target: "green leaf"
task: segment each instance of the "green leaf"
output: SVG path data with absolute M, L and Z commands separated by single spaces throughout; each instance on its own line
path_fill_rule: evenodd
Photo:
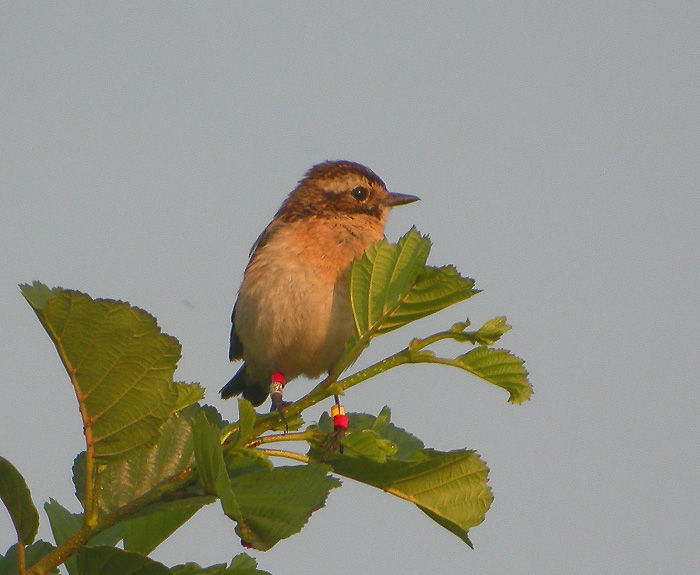
M 325 465 L 314 464 L 302 466 L 280 467 L 270 470 L 242 475 L 232 479 L 231 485 L 240 513 L 240 518 L 232 517 L 238 524 L 236 531 L 244 543 L 256 549 L 265 551 L 271 548 L 280 540 L 296 533 L 301 530 L 312 513 L 323 506 L 330 490 L 341 485 L 338 480 L 327 475 L 329 467 Z
M 67 539 L 82 527 L 83 521 L 83 514 L 73 514 L 51 498 L 44 506 L 45 511 L 49 519 L 51 528 L 56 544 L 59 546 Z M 77 575 L 77 560 L 75 556 L 67 558 L 65 564 L 70 575 Z
M 248 473 L 252 473 L 275 468 L 264 451 L 256 449 L 241 448 L 239 449 L 227 449 L 225 459 L 226 467 L 230 478 Z
M 218 495 L 226 515 L 237 521 L 242 517 L 241 512 L 231 487 L 231 484 L 223 454 L 221 442 L 221 433 L 219 427 L 207 419 L 204 413 L 201 413 L 194 422 L 193 433 L 195 461 L 200 480 L 204 488 L 210 493 Z
M 44 504 L 44 509 L 48 517 L 53 535 L 57 545 L 60 545 L 83 526 L 83 513 L 76 514 L 72 513 L 61 505 L 51 497 L 48 502 Z
M 0 456 L 0 496 L 10 515 L 20 542 L 24 545 L 31 544 L 35 539 L 39 525 L 39 518 L 38 513 L 32 501 L 31 494 L 24 479 L 17 469 L 7 460 Z
M 54 550 L 53 546 L 47 542 L 39 540 L 25 548 L 25 564 L 27 568 L 30 568 L 47 555 Z M 4 557 L 0 556 L 0 575 L 19 575 L 18 560 L 18 544 L 11 546 Z M 49 572 L 55 574 L 59 573 L 59 569 L 55 569 Z
M 139 554 L 122 550 L 117 548 L 104 546 L 100 547 L 89 547 L 79 549 L 77 555 L 78 572 L 82 575 L 170 575 L 170 570 L 162 564 Z
M 396 454 L 397 448 L 392 442 L 381 437 L 381 435 L 375 431 L 370 429 L 357 429 L 347 433 L 342 442 L 345 455 L 353 455 L 365 457 L 378 462 L 384 462 L 390 457 Z
M 383 321 L 377 334 L 383 334 L 438 312 L 454 304 L 465 300 L 477 294 L 479 290 L 474 289 L 474 280 L 461 276 L 453 266 L 437 267 L 426 266 L 418 276 L 415 282 L 398 307 Z
M 432 335 L 424 339 L 414 338 L 409 344 L 408 348 L 397 354 L 404 361 L 410 363 L 437 363 L 460 368 L 510 392 L 509 402 L 520 403 L 530 399 L 532 390 L 527 371 L 524 367 L 524 361 L 506 350 L 484 347 L 496 341 L 511 328 L 503 316 L 489 321 L 477 331 L 465 332 L 468 322 L 454 324 L 450 330 Z M 425 348 L 444 339 L 451 339 L 461 343 L 469 343 L 481 346 L 453 359 L 436 356 L 434 352 Z
M 241 553 L 233 558 L 229 566 L 225 572 L 229 575 L 248 575 L 246 574 L 254 575 L 258 574 L 262 575 L 269 574 L 268 572 L 257 570 L 257 561 L 245 553 Z
M 495 343 L 506 333 L 511 330 L 511 326 L 507 324 L 507 319 L 504 317 L 497 317 L 485 323 L 475 334 L 475 339 L 474 343 L 489 346 Z
M 116 546 L 124 537 L 125 526 L 124 523 L 119 523 L 96 535 L 88 541 L 87 546 Z
M 244 543 L 259 550 L 268 550 L 280 540 L 298 532 L 306 522 L 311 513 L 324 505 L 328 492 L 340 483 L 327 475 L 328 467 L 324 465 L 315 465 L 269 469 L 254 472 L 246 468 L 256 464 L 255 458 L 236 457 L 232 458 L 246 464 L 243 473 L 230 477 L 224 457 L 220 440 L 220 429 L 200 414 L 194 424 L 194 450 L 197 468 L 201 482 L 205 489 L 219 496 L 225 515 L 237 522 L 236 531 Z
M 470 528 L 481 523 L 494 498 L 487 484 L 488 468 L 475 452 L 464 450 L 442 452 L 421 449 L 414 461 L 388 460 L 384 463 L 378 463 L 365 458 L 353 458 L 336 455 L 329 457 L 328 462 L 336 473 L 379 488 L 415 504 L 431 518 L 471 545 L 467 534 Z
M 76 533 L 84 525 L 84 515 L 81 513 L 72 513 L 52 498 L 43 506 L 49 519 L 52 532 L 57 545 L 63 544 L 68 538 Z M 123 539 L 124 533 L 124 524 L 118 524 L 98 534 L 87 542 L 87 546 L 97 546 L 106 545 L 113 546 Z M 65 564 L 70 574 L 74 575 L 78 573 L 77 562 L 76 556 L 71 556 L 66 560 Z
M 509 402 L 519 404 L 530 399 L 532 392 L 532 388 L 528 380 L 528 373 L 524 366 L 524 361 L 513 355 L 508 350 L 480 347 L 458 357 L 455 361 L 455 365 L 510 392 Z
M 106 465 L 100 474 L 100 484 L 99 507 L 102 513 L 109 513 L 127 504 L 134 499 L 152 489 L 164 480 L 180 473 L 194 463 L 192 430 L 193 422 L 200 412 L 199 405 L 194 405 L 170 416 L 162 427 L 158 441 L 150 449 L 136 453 L 130 458 Z M 77 492 L 81 494 L 83 482 L 82 476 L 84 465 L 74 465 L 74 480 Z M 211 499 L 199 500 L 194 499 L 190 501 L 179 501 L 173 505 L 199 508 Z M 166 504 L 157 504 L 161 509 Z
M 488 346 L 492 345 L 511 329 L 511 326 L 507 324 L 507 319 L 504 317 L 498 317 L 486 322 L 482 327 L 475 331 L 465 331 L 470 324 L 469 321 L 465 322 L 459 322 L 453 325 L 449 331 L 437 335 L 451 338 L 458 342 L 467 342 L 475 345 Z
M 350 285 L 351 301 L 357 332 L 360 337 L 373 336 L 389 332 L 409 323 L 435 313 L 453 304 L 466 299 L 478 293 L 474 288 L 474 281 L 463 277 L 451 266 L 439 268 L 424 266 L 432 244 L 428 238 L 412 229 L 395 244 L 382 241 L 369 248 L 361 258 L 352 263 Z
M 155 319 L 145 312 L 126 303 L 112 300 L 95 300 L 84 294 L 59 288 L 50 289 L 36 281 L 32 286 L 21 285 L 22 292 L 54 343 L 73 385 L 80 405 L 88 449 L 92 448 L 96 459 L 104 463 L 125 458 L 139 449 L 154 444 L 161 426 L 178 405 L 179 393 L 172 379 L 180 354 L 180 346 L 176 339 L 161 333 Z
M 204 397 L 205 392 L 201 385 L 195 383 L 175 382 L 175 386 L 177 393 L 177 400 L 174 409 L 174 413 L 182 410 L 189 406 L 201 401 Z
M 429 253 L 431 244 L 429 239 L 421 235 L 413 228 L 399 240 L 398 244 L 390 244 L 384 240 L 370 247 L 359 260 L 354 261 L 351 267 L 350 289 L 352 306 L 357 332 L 361 335 L 378 330 L 395 309 L 411 288 L 419 274 L 423 269 Z
M 344 457 L 364 457 L 380 463 L 390 459 L 396 459 L 408 461 L 412 460 L 417 452 L 423 448 L 423 443 L 414 436 L 390 422 L 390 409 L 385 406 L 377 417 L 360 413 L 348 413 L 349 425 L 346 436 L 342 443 L 344 448 Z M 321 436 L 333 432 L 333 419 L 325 412 L 321 417 L 317 426 Z M 318 462 L 325 453 L 325 449 L 321 445 L 320 439 L 309 452 L 309 456 Z
M 193 432 L 193 446 L 196 465 L 200 480 L 206 490 L 212 493 L 216 493 L 216 484 L 221 474 L 227 475 L 220 439 L 220 430 L 216 425 L 208 420 L 204 413 L 200 413 L 194 421 Z
M 42 283 L 38 281 L 34 281 L 31 285 L 27 284 L 20 284 L 20 288 L 23 295 L 34 309 L 44 309 L 48 303 L 48 302 L 54 295 L 56 290 L 52 290 Z
M 409 461 L 413 460 L 417 452 L 423 449 L 424 445 L 422 441 L 402 428 L 399 427 L 390 422 L 391 411 L 386 405 L 372 423 L 372 429 L 391 442 L 398 448 L 392 458 L 400 460 Z
M 251 402 L 243 398 L 239 398 L 238 402 L 239 416 L 239 420 L 237 423 L 227 427 L 224 431 L 227 432 L 229 428 L 233 428 L 237 430 L 230 434 L 226 433 L 229 443 L 235 446 L 240 445 L 252 436 L 255 423 L 257 419 L 257 414 Z
M 82 451 L 75 458 L 72 465 L 73 481 L 76 497 L 83 507 L 85 508 L 86 473 L 85 462 L 86 452 Z
M 203 568 L 195 563 L 190 563 L 173 567 L 170 572 L 174 575 L 271 575 L 268 571 L 257 570 L 257 561 L 248 555 L 244 553 L 234 557 L 229 566 L 221 564 Z
M 241 437 L 246 438 L 253 434 L 253 430 L 257 417 L 255 410 L 251 402 L 243 398 L 238 400 L 239 414 L 239 433 Z
M 199 510 L 201 506 L 190 506 L 192 507 L 175 508 L 134 518 L 126 522 L 124 534 L 124 549 L 144 555 L 148 555 L 187 521 Z
M 128 459 L 109 464 L 101 472 L 100 510 L 106 514 L 126 505 L 134 499 L 154 488 L 163 481 L 178 474 L 194 463 L 192 431 L 193 421 L 201 412 L 199 405 L 193 405 L 173 415 L 163 425 L 158 442 L 147 451 L 142 451 Z M 197 512 L 203 506 L 211 503 L 216 499 L 194 492 L 182 493 L 170 500 L 158 502 L 141 511 L 137 516 L 112 528 L 105 533 L 120 529 L 113 534 L 124 539 L 125 549 L 146 554 L 154 549 Z M 84 492 L 84 464 L 80 464 L 81 455 L 74 466 L 74 480 L 79 500 Z
M 225 564 L 218 564 L 204 568 L 198 564 L 190 561 L 189 563 L 177 565 L 170 568 L 171 575 L 202 575 L 206 574 L 208 575 L 219 574 L 226 567 Z

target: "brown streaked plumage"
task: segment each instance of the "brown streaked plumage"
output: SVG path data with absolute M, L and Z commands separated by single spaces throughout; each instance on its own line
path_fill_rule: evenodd
M 255 242 L 233 312 L 229 357 L 232 361 L 241 359 L 245 362 L 236 374 L 220 391 L 223 398 L 242 394 L 255 405 L 260 405 L 269 394 L 272 373 L 282 373 L 288 382 L 301 374 L 313 378 L 330 371 L 341 357 L 347 340 L 355 333 L 348 288 L 348 274 L 350 263 L 383 237 L 388 214 L 392 207 L 416 201 L 417 197 L 388 192 L 382 180 L 364 165 L 346 161 L 328 161 L 312 167 L 284 202 L 272 221 Z

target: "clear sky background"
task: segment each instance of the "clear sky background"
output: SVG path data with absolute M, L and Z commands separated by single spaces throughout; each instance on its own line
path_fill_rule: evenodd
M 695 2 L 375 3 L 105 3 L 3 3 L 0 9 L 0 452 L 24 473 L 38 506 L 52 497 L 77 512 L 69 467 L 84 443 L 76 400 L 54 349 L 16 285 L 34 280 L 128 301 L 155 314 L 164 331 L 179 338 L 184 350 L 176 378 L 203 383 L 209 403 L 236 420 L 236 403 L 218 400 L 217 391 L 238 368 L 227 361 L 229 317 L 251 244 L 305 171 L 320 160 L 350 158 L 374 169 L 393 191 L 419 195 L 423 201 L 394 211 L 386 233 L 394 241 L 414 224 L 434 241 L 431 264 L 454 264 L 485 292 L 441 314 L 375 340 L 361 366 L 468 316 L 475 325 L 502 314 L 515 327 L 501 343 L 526 360 L 536 394 L 527 405 L 510 406 L 503 391 L 453 369 L 409 365 L 353 389 L 346 399 L 348 409 L 376 414 L 387 403 L 396 422 L 436 449 L 474 448 L 489 462 L 495 501 L 483 524 L 471 531 L 474 551 L 404 501 L 347 479 L 301 533 L 254 557 L 272 574 L 341 571 L 345 573 L 616 574 L 696 573 L 700 562 L 700 481 L 698 407 L 700 168 L 700 6 Z M 153 554 L 169 566 L 191 560 L 206 565 L 227 560 L 242 550 L 229 520 L 212 504 Z M 14 542 L 8 516 L 0 511 L 0 549 Z M 313 384 L 302 379 L 287 387 L 288 400 L 300 396 Z M 42 510 L 42 538 L 52 539 Z

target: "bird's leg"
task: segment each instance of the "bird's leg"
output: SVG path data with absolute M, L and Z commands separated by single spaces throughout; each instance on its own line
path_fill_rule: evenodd
M 349 419 L 345 414 L 345 409 L 340 403 L 339 397 L 335 394 L 335 404 L 331 410 L 331 414 L 334 421 L 334 431 L 329 434 L 322 443 L 321 448 L 326 450 L 321 458 L 321 462 L 325 462 L 329 455 L 338 450 L 341 455 L 343 452 L 343 447 L 341 443 L 345 436 L 349 423 Z
M 283 400 L 283 390 L 286 384 L 285 378 L 283 374 L 278 372 L 272 374 L 270 387 L 271 411 L 278 411 L 282 420 L 285 424 L 286 432 L 289 432 L 288 423 L 284 414 L 284 408 L 286 404 Z

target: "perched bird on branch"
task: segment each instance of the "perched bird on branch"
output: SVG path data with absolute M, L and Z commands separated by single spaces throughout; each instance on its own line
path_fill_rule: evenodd
M 262 404 L 272 391 L 273 408 L 282 409 L 282 389 L 287 382 L 301 375 L 314 378 L 331 371 L 344 353 L 346 343 L 355 331 L 349 292 L 349 268 L 352 261 L 361 257 L 365 250 L 383 238 L 388 215 L 393 207 L 417 201 L 415 196 L 388 192 L 383 181 L 367 167 L 348 161 L 328 161 L 312 167 L 294 189 L 252 247 L 250 257 L 233 311 L 229 356 L 231 361 L 243 359 L 244 364 L 220 392 L 223 399 L 241 394 L 256 406 Z

